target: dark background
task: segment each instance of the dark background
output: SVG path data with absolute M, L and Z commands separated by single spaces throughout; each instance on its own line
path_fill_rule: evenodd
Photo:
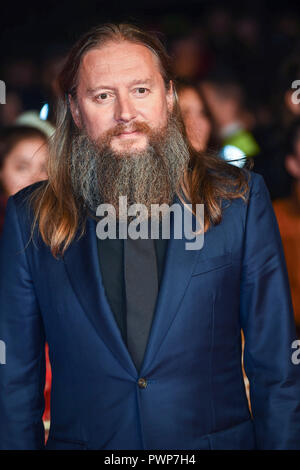
M 1 5 L 0 24 L 0 79 L 6 82 L 7 104 L 0 107 L 0 127 L 14 124 L 17 117 L 25 111 L 34 110 L 39 111 L 44 103 L 50 103 L 50 119 L 54 123 L 55 80 L 69 48 L 83 32 L 100 23 L 107 22 L 133 22 L 146 29 L 158 32 L 174 60 L 176 77 L 199 83 L 211 74 L 217 74 L 221 80 L 232 80 L 238 83 L 244 96 L 244 111 L 249 117 L 249 129 L 257 140 L 263 156 L 260 160 L 263 168 L 255 167 L 264 176 L 273 198 L 286 195 L 290 190 L 290 179 L 285 170 L 283 162 L 287 150 L 285 144 L 286 134 L 293 120 L 300 117 L 300 106 L 291 113 L 284 105 L 285 95 L 294 80 L 300 79 L 300 2 L 288 0 L 278 2 L 255 0 L 250 1 L 160 0 L 144 1 L 130 0 L 126 1 L 108 0 L 104 1 L 84 0 L 78 3 L 69 0 L 55 1 L 45 0 L 40 2 L 16 3 L 12 1 Z M 178 57 L 182 44 L 190 57 L 183 66 Z M 189 59 L 192 66 L 189 70 L 184 69 Z M 185 55 L 181 48 L 181 60 Z
M 77 3 L 69 0 L 55 1 L 45 0 L 40 2 L 22 2 L 7 1 L 2 4 L 0 17 L 1 31 L 1 59 L 6 60 L 12 55 L 17 56 L 25 54 L 31 57 L 41 57 L 47 49 L 56 44 L 63 43 L 67 45 L 73 42 L 79 34 L 92 26 L 105 21 L 133 21 L 151 28 L 157 28 L 168 34 L 180 34 L 192 26 L 200 26 L 204 24 L 210 12 L 219 7 L 225 10 L 235 19 L 248 14 L 256 17 L 266 32 L 271 30 L 276 23 L 285 17 L 291 20 L 299 16 L 300 2 L 290 0 L 277 2 L 265 0 L 238 1 L 188 0 L 179 1 L 165 0 L 138 1 L 134 0 L 123 1 L 115 0 L 98 1 L 92 0 L 83 0 Z

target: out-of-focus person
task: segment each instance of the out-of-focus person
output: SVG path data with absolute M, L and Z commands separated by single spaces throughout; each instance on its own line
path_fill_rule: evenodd
M 300 70 L 300 62 L 299 57 L 300 47 L 296 46 L 294 52 L 289 55 L 281 66 L 279 71 L 276 91 L 278 91 L 277 96 L 277 110 L 279 117 L 279 125 L 286 131 L 289 129 L 293 122 L 297 120 L 300 116 L 299 89 L 299 82 L 298 82 Z
M 17 118 L 23 111 L 23 104 L 19 94 L 14 91 L 7 91 L 6 96 L 6 101 L 5 106 L 0 106 L 0 125 L 5 127 L 13 124 Z
M 47 179 L 48 139 L 47 134 L 40 130 L 34 127 L 17 125 L 4 128 L 0 131 L 0 186 L 1 190 L 0 195 L 0 238 L 4 220 L 6 204 L 8 197 L 16 193 L 23 188 L 32 184 L 35 182 Z M 45 407 L 44 420 L 49 422 L 50 416 L 50 400 L 51 378 L 51 369 L 48 356 L 48 351 L 46 345 L 46 373 L 45 396 Z
M 13 126 L 3 129 L 0 133 L 0 181 L 2 193 L 6 198 L 16 193 L 23 188 L 38 181 L 47 179 L 47 173 L 46 169 L 48 153 L 47 141 L 47 137 L 41 130 L 28 126 Z
M 257 117 L 254 112 L 249 111 L 245 93 L 239 82 L 225 73 L 219 73 L 219 75 L 215 72 L 200 84 L 203 94 L 216 125 L 219 137 L 220 138 L 224 149 L 230 148 L 236 148 L 243 152 L 247 159 L 251 158 L 253 163 L 253 170 L 263 176 L 269 191 L 271 199 L 273 200 L 286 194 L 285 191 L 287 176 L 285 171 L 281 164 L 280 151 L 280 144 L 278 140 L 279 133 L 278 130 L 272 134 L 264 129 L 263 133 L 261 126 L 257 126 Z M 270 135 L 273 139 L 273 145 L 269 144 Z
M 14 194 L 23 188 L 39 180 L 47 179 L 46 165 L 48 154 L 47 139 L 47 135 L 40 130 L 33 127 L 25 126 L 9 126 L 4 128 L 0 132 L 0 236 L 2 229 L 6 204 L 8 197 Z
M 195 150 L 200 151 L 206 150 L 211 139 L 212 133 L 212 124 L 207 107 L 199 90 L 194 85 L 189 83 L 179 82 L 177 86 L 178 101 L 182 117 L 184 122 L 188 140 Z
M 300 338 L 300 119 L 297 119 L 291 126 L 287 136 L 287 154 L 285 158 L 285 166 L 292 179 L 291 191 L 288 197 L 278 199 L 273 202 L 274 209 L 278 222 L 284 249 L 288 272 L 292 296 L 296 326 Z
M 230 145 L 237 147 L 248 157 L 254 157 L 259 154 L 260 149 L 250 130 L 254 123 L 253 116 L 249 113 L 244 104 L 244 94 L 242 89 L 238 82 L 226 74 L 219 74 L 217 72 L 201 82 L 200 87 L 211 114 L 217 127 L 217 130 L 223 146 Z
M 15 121 L 20 114 L 31 109 L 40 109 L 44 100 L 44 96 L 41 89 L 40 78 L 40 67 L 36 61 L 25 53 L 5 60 L 2 66 L 2 74 L 1 78 L 7 85 L 8 94 L 7 94 L 6 105 L 0 108 L 0 121 L 2 126 L 14 125 Z
M 176 77 L 180 77 L 182 79 L 188 79 L 192 80 L 197 78 L 201 72 L 201 65 L 202 67 L 201 58 L 201 42 L 197 40 L 197 38 L 192 35 L 189 35 L 182 38 L 176 40 L 172 45 L 172 55 L 174 58 L 174 64 L 173 66 Z
M 41 69 L 41 84 L 42 90 L 44 97 L 44 101 L 47 103 L 49 111 L 47 117 L 47 122 L 55 123 L 54 103 L 55 103 L 58 93 L 59 93 L 58 88 L 57 78 L 63 66 L 65 59 L 65 48 L 61 45 L 54 44 L 46 51 L 45 58 L 42 64 Z

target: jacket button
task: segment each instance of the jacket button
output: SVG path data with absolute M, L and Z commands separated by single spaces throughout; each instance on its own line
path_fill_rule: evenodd
M 138 384 L 139 388 L 146 388 L 147 386 L 147 382 L 145 378 L 139 378 L 138 380 Z

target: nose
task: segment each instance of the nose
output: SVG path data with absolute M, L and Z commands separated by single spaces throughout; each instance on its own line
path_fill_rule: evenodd
M 116 101 L 115 116 L 115 120 L 118 122 L 129 122 L 135 118 L 136 116 L 136 112 L 135 107 L 129 95 L 127 94 L 123 95 L 119 95 L 117 100 Z

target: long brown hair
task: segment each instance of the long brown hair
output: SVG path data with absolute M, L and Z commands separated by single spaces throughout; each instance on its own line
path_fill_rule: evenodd
M 149 33 L 129 24 L 106 24 L 95 28 L 81 37 L 71 50 L 58 79 L 59 96 L 57 101 L 56 116 L 56 131 L 50 143 L 50 156 L 48 164 L 48 181 L 36 189 L 32 194 L 30 200 L 33 205 L 34 215 L 32 234 L 37 223 L 43 241 L 50 247 L 53 256 L 63 255 L 65 251 L 74 239 L 79 228 L 79 237 L 84 234 L 86 220 L 74 196 L 71 184 L 70 171 L 70 159 L 72 138 L 77 130 L 72 118 L 68 101 L 68 94 L 76 99 L 76 92 L 79 68 L 83 57 L 89 50 L 100 47 L 110 41 L 127 41 L 143 45 L 152 51 L 158 59 L 161 73 L 168 90 L 172 81 L 172 73 L 171 60 L 161 42 L 155 34 Z M 205 208 L 204 230 L 206 231 L 211 225 L 220 223 L 222 217 L 221 202 L 223 198 L 230 200 L 241 197 L 245 200 L 248 187 L 247 172 L 224 162 L 217 156 L 197 153 L 190 147 L 190 162 L 179 192 L 179 197 L 189 201 L 195 210 L 195 204 L 203 203 Z

